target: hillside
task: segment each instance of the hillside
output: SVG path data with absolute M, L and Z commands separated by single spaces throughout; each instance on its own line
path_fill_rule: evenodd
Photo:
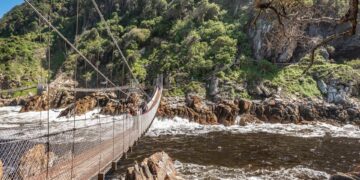
M 303 74 L 310 61 L 308 46 L 311 41 L 298 38 L 289 38 L 278 33 L 280 27 L 275 15 L 269 12 L 257 18 L 257 11 L 253 6 L 252 1 L 232 0 L 139 0 L 135 1 L 117 0 L 105 0 L 98 3 L 138 79 L 142 82 L 150 82 L 158 73 L 165 74 L 166 96 L 182 96 L 188 93 L 195 93 L 210 97 L 234 98 L 238 97 L 251 99 L 268 97 L 278 93 L 283 96 L 292 95 L 299 97 L 329 97 L 328 87 L 333 87 L 336 91 L 335 95 L 344 90 L 346 96 L 358 97 L 360 93 L 360 60 L 356 60 L 360 55 L 356 53 L 349 53 L 360 49 L 359 34 L 352 38 L 340 39 L 316 51 L 315 63 L 307 73 Z M 24 86 L 44 82 L 47 77 L 46 67 L 48 66 L 47 47 L 50 42 L 51 78 L 55 79 L 61 75 L 70 78 L 74 76 L 75 63 L 78 71 L 76 79 L 84 87 L 93 87 L 103 80 L 101 78 L 97 81 L 96 73 L 53 32 L 49 32 L 48 28 L 26 4 L 14 8 L 0 20 L 0 88 L 5 89 Z M 53 24 L 69 39 L 95 64 L 101 69 L 107 72 L 107 76 L 117 84 L 123 84 L 131 80 L 116 48 L 108 35 L 104 26 L 90 1 L 62 0 L 50 4 L 42 0 L 31 1 L 45 14 L 49 13 Z M 284 20 L 286 31 L 297 32 L 312 38 L 325 37 L 331 33 L 331 23 L 312 24 L 314 23 L 293 24 L 294 20 L 288 19 Z M 329 17 L 337 18 L 346 14 L 347 5 L 340 1 L 305 1 L 306 8 L 316 8 Z M 289 5 L 289 13 L 300 11 Z M 323 8 L 333 6 L 336 11 Z M 253 19 L 258 19 L 254 26 Z M 322 87 L 326 85 L 326 91 Z

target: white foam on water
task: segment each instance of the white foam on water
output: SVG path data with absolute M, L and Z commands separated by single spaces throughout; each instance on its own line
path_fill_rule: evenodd
M 267 169 L 249 170 L 244 169 L 240 168 L 231 168 L 220 166 L 207 166 L 195 164 L 187 163 L 183 163 L 175 160 L 175 167 L 180 174 L 184 179 L 202 180 L 209 179 L 232 180 L 237 180 L 241 179 L 246 180 L 297 180 L 310 179 L 325 180 L 329 179 L 330 175 L 328 173 L 304 167 L 305 166 L 298 166 L 291 168 L 283 168 L 272 170 Z
M 309 125 L 287 124 L 272 124 L 268 123 L 256 124 L 248 124 L 244 126 L 236 125 L 227 127 L 223 125 L 201 125 L 197 123 L 191 122 L 189 120 L 176 117 L 172 119 L 160 119 L 156 118 L 147 135 L 153 137 L 164 135 L 197 135 L 204 134 L 212 132 L 230 132 L 235 134 L 256 133 L 264 133 L 277 134 L 300 137 L 322 137 L 326 136 L 337 137 L 356 138 L 360 138 L 360 127 L 352 125 L 336 126 L 321 122 L 317 122 L 313 124 Z
M 57 109 L 48 111 L 36 112 L 31 112 L 19 113 L 21 107 L 18 106 L 14 107 L 0 107 L 0 135 L 1 139 L 23 139 L 32 138 L 40 136 L 47 134 L 47 122 L 49 116 L 50 128 L 50 133 L 55 133 L 70 130 L 74 127 L 74 118 L 75 120 L 75 128 L 79 129 L 84 128 L 88 128 L 90 133 L 94 134 L 95 138 L 98 133 L 96 129 L 98 127 L 91 127 L 99 124 L 99 121 L 102 125 L 104 132 L 103 136 L 107 138 L 107 134 L 112 135 L 112 131 L 105 131 L 106 128 L 111 129 L 112 123 L 115 117 L 116 126 L 122 126 L 122 123 L 125 123 L 123 128 L 127 129 L 132 126 L 132 122 L 126 122 L 122 120 L 125 116 L 117 116 L 99 115 L 100 109 L 98 108 L 93 110 L 83 115 L 79 116 L 64 117 L 58 118 L 59 114 L 64 109 Z

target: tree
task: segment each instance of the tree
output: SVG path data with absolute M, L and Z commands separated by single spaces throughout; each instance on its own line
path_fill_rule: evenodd
M 86 72 L 83 76 L 83 77 L 85 81 L 85 85 L 86 83 L 85 87 L 87 88 L 88 86 L 88 82 L 92 79 L 93 73 L 94 72 Z
M 215 65 L 221 65 L 225 66 L 230 63 L 232 62 L 236 55 L 237 49 L 236 47 L 237 41 L 228 36 L 220 36 L 213 42 L 211 47 L 212 47 L 210 51 L 210 55 Z
M 302 39 L 306 42 L 311 42 L 311 38 L 304 35 L 303 29 L 299 28 L 307 24 L 325 22 L 335 24 L 348 24 L 350 25 L 348 29 L 340 33 L 335 33 L 312 45 L 310 49 L 311 56 L 310 57 L 310 63 L 308 67 L 304 72 L 305 73 L 311 68 L 314 62 L 315 54 L 316 50 L 321 47 L 329 43 L 334 40 L 348 36 L 352 36 L 356 34 L 359 6 L 359 0 L 349 0 L 348 5 L 348 10 L 342 17 L 338 18 L 333 18 L 322 15 L 323 9 L 319 9 L 319 7 L 304 0 L 293 1 L 285 0 L 254 0 L 255 9 L 260 10 L 254 19 L 252 24 L 255 24 L 258 20 L 262 13 L 269 11 L 275 15 L 277 21 L 279 26 L 281 26 L 281 34 L 282 34 L 289 39 L 290 38 Z M 287 44 L 285 43 L 272 43 L 275 44 Z
M 114 64 L 111 62 L 106 65 L 106 69 L 107 69 L 110 75 L 110 79 L 112 79 L 113 74 Z

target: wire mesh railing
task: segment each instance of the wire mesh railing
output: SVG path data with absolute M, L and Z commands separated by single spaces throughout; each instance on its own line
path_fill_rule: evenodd
M 149 111 L 133 116 L 128 114 L 119 116 L 105 115 L 100 115 L 85 119 L 76 119 L 74 129 L 74 121 L 55 121 L 28 123 L 18 126 L 10 126 L 7 128 L 0 129 L 0 158 L 2 166 L 0 170 L 1 179 L 7 180 L 18 179 L 88 179 L 106 171 L 110 167 L 112 162 L 118 160 L 141 136 L 150 126 L 154 118 L 161 99 L 162 88 L 158 86 L 153 98 L 148 103 Z

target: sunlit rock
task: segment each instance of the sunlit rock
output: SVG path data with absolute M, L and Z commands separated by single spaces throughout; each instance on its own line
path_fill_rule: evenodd
M 177 180 L 181 180 L 182 178 L 178 176 L 175 168 L 173 160 L 169 157 L 169 155 L 164 152 L 158 152 L 147 158 L 142 161 L 141 164 L 136 163 L 133 167 L 128 168 L 125 180 Z
M 23 178 L 24 179 L 28 179 L 34 177 L 35 177 L 43 172 L 45 172 L 48 166 L 51 168 L 56 158 L 54 153 L 52 152 L 46 152 L 46 148 L 45 145 L 40 144 L 35 146 L 26 152 L 25 153 L 21 158 L 19 164 L 18 172 L 19 176 Z

